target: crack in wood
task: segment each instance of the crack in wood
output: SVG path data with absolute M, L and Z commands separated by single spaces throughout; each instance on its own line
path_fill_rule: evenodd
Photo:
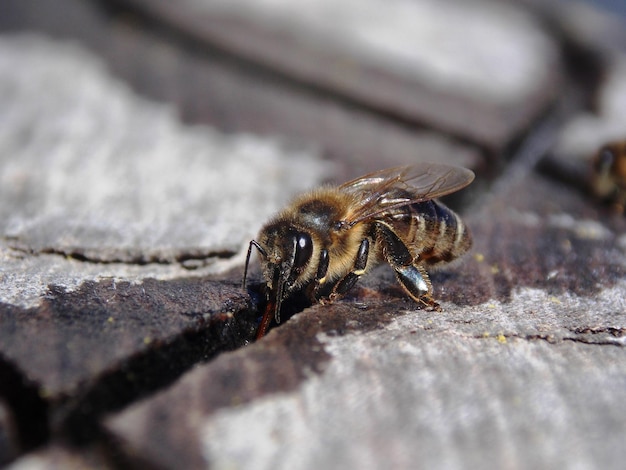
M 183 334 L 167 344 L 160 344 L 144 353 L 131 357 L 113 371 L 103 374 L 83 390 L 78 391 L 53 409 L 51 428 L 67 436 L 77 445 L 85 445 L 95 441 L 102 436 L 101 417 L 155 393 L 173 383 L 193 366 L 210 361 L 223 352 L 239 348 L 245 344 L 228 344 L 228 328 L 221 324 L 211 325 L 205 330 Z
M 469 337 L 475 339 L 495 339 L 504 344 L 510 339 L 518 339 L 528 341 L 545 341 L 551 344 L 557 344 L 566 341 L 581 343 L 591 345 L 605 345 L 626 347 L 626 329 L 622 328 L 601 327 L 595 328 L 579 328 L 575 329 L 567 328 L 565 329 L 575 334 L 572 336 L 560 333 L 525 334 L 513 333 L 491 333 L 487 332 L 480 335 L 470 335 Z
M 193 366 L 212 360 L 223 352 L 237 349 L 249 343 L 256 327 L 257 311 L 254 296 L 248 297 L 231 284 L 193 279 L 173 281 L 145 280 L 143 285 L 107 280 L 99 282 L 86 282 L 76 292 L 52 285 L 42 307 L 27 310 L 0 303 L 0 313 L 7 336 L 1 344 L 4 350 L 0 356 L 0 396 L 15 416 L 18 423 L 21 446 L 26 451 L 47 443 L 52 435 L 81 446 L 89 445 L 103 438 L 101 427 L 102 416 L 120 409 L 173 383 Z M 61 362 L 68 368 L 85 356 L 90 356 L 91 370 L 87 376 L 79 371 L 50 370 L 49 365 Z M 39 355 L 28 346 L 37 333 L 42 336 L 36 344 L 46 348 L 46 355 Z M 163 331 L 154 331 L 144 323 L 153 324 Z M 128 350 L 120 359 L 118 349 Z M 14 364 L 14 357 L 22 358 L 23 362 Z M 93 342 L 114 344 L 97 346 Z
M 25 452 L 41 445 L 49 439 L 50 433 L 48 422 L 48 405 L 41 395 L 38 385 L 29 380 L 25 373 L 10 360 L 0 354 L 0 395 L 10 407 L 14 417 L 20 451 Z
M 230 250 L 212 250 L 204 251 L 196 249 L 184 250 L 159 250 L 152 252 L 144 250 L 122 249 L 110 249 L 105 252 L 100 252 L 83 248 L 65 248 L 45 247 L 37 249 L 16 243 L 14 239 L 8 246 L 11 250 L 32 256 L 52 255 L 92 264 L 122 264 L 144 266 L 152 264 L 167 265 L 177 264 L 187 270 L 194 270 L 211 263 L 215 260 L 232 258 L 238 252 Z

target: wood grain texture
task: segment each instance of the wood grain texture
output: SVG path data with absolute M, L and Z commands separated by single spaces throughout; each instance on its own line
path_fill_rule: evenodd
M 388 269 L 376 270 L 349 298 L 331 306 L 315 306 L 300 313 L 251 348 L 225 355 L 187 375 L 172 389 L 109 420 L 110 429 L 129 447 L 172 469 L 171 455 L 184 455 L 186 464 L 194 466 L 261 468 L 379 468 L 386 463 L 395 468 L 429 467 L 442 468 L 484 467 L 494 463 L 511 468 L 558 468 L 576 463 L 586 467 L 618 468 L 625 455 L 619 442 L 626 429 L 623 421 L 626 366 L 623 350 L 626 345 L 626 256 L 618 241 L 625 232 L 625 219 L 612 217 L 576 193 L 532 174 L 486 202 L 474 216 L 468 216 L 476 241 L 475 251 L 461 262 L 432 276 L 435 293 L 442 301 L 443 313 L 422 311 L 405 298 Z M 147 437 L 158 421 L 160 433 Z M 199 435 L 194 443 L 182 436 Z
M 297 144 L 318 149 L 337 163 L 346 175 L 338 175 L 340 182 L 380 167 L 405 164 L 416 159 L 460 164 L 474 169 L 483 164 L 484 148 L 440 132 L 427 123 L 412 123 L 371 110 L 361 102 L 355 102 L 288 78 L 265 64 L 254 63 L 191 37 L 189 29 L 168 27 L 167 18 L 154 19 L 141 13 L 136 18 L 128 3 L 115 1 L 86 3 L 76 0 L 14 2 L 10 0 L 4 18 L 6 29 L 33 28 L 57 38 L 78 40 L 101 56 L 112 71 L 140 94 L 173 105 L 186 122 L 208 124 L 228 133 L 246 132 L 273 137 L 277 135 Z M 58 15 L 59 10 L 71 11 L 73 21 L 68 21 L 68 15 Z M 541 98 L 539 108 L 548 104 Z
M 600 119 L 622 95 L 621 59 L 603 49 L 602 27 L 589 48 L 588 31 L 543 10 L 505 4 L 489 12 L 490 2 L 445 3 L 451 16 L 476 8 L 460 19 L 504 34 L 518 53 L 539 38 L 545 46 L 528 57 L 493 62 L 496 43 L 479 46 L 470 40 L 459 42 L 465 61 L 484 60 L 480 67 L 527 60 L 548 74 L 521 74 L 524 93 L 506 96 L 501 74 L 523 69 L 493 67 L 494 79 L 471 85 L 465 73 L 448 75 L 449 83 L 428 83 L 425 69 L 406 79 L 397 60 L 365 55 L 362 45 L 350 56 L 345 41 L 332 48 L 310 49 L 318 34 L 295 20 L 285 26 L 302 41 L 277 43 L 274 29 L 247 12 L 228 22 L 205 17 L 182 1 L 174 15 L 159 1 L 6 0 L 0 18 L 0 120 L 0 301 L 0 462 L 13 462 L 13 468 L 468 468 L 621 468 L 624 458 L 626 367 L 626 218 L 614 216 L 573 181 L 536 171 L 534 165 L 550 146 L 573 128 L 562 123 L 588 112 L 574 107 L 601 95 Z M 450 201 L 473 233 L 474 248 L 464 259 L 430 274 L 444 312 L 422 311 L 404 295 L 391 270 L 383 266 L 363 278 L 349 295 L 332 305 L 308 305 L 298 297 L 286 302 L 283 322 L 256 344 L 250 344 L 264 301 L 256 265 L 245 293 L 240 286 L 244 245 L 282 198 L 326 176 L 342 182 L 368 171 L 418 160 L 460 164 L 477 171 L 477 181 Z M 407 41 L 409 47 L 449 64 L 444 50 Z M 350 60 L 349 74 L 335 62 L 319 67 L 328 56 Z M 568 104 L 544 120 L 538 117 L 556 101 Z M 511 17 L 497 12 L 521 12 L 522 22 L 513 26 Z M 209 276 L 213 262 L 231 271 Z M 202 184 L 204 171 L 214 172 L 211 184 Z M 227 198 L 217 185 L 228 185 Z
M 554 43 L 524 11 L 507 4 L 492 2 L 448 2 L 445 9 L 437 8 L 436 2 L 427 1 L 386 5 L 377 1 L 341 2 L 307 2 L 297 7 L 288 3 L 255 1 L 213 2 L 186 2 L 175 7 L 165 0 L 127 0 L 127 4 L 185 32 L 201 42 L 218 47 L 277 70 L 297 80 L 362 103 L 378 111 L 435 128 L 493 149 L 498 149 L 528 126 L 529 122 L 545 109 L 545 104 L 553 99 L 561 81 L 559 60 Z

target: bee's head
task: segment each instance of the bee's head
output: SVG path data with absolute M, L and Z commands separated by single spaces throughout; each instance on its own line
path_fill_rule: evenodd
M 268 300 L 276 303 L 275 319 L 279 323 L 280 304 L 283 298 L 293 289 L 297 286 L 301 276 L 311 260 L 313 252 L 313 242 L 310 235 L 304 231 L 297 229 L 290 224 L 280 220 L 265 227 L 258 236 L 259 240 L 250 242 L 244 275 L 244 287 L 251 250 L 254 245 L 257 249 L 261 257 L 262 270 L 267 290 Z

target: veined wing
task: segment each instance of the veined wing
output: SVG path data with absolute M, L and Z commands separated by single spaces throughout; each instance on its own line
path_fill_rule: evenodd
M 338 188 L 343 192 L 353 195 L 355 202 L 345 223 L 350 226 L 367 219 L 373 218 L 382 213 L 399 207 L 432 199 L 452 193 L 470 184 L 474 178 L 474 174 L 471 170 L 461 167 L 441 164 L 421 162 L 413 165 L 391 168 L 371 173 L 343 184 Z

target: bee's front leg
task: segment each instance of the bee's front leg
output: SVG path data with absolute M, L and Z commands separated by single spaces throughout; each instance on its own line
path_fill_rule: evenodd
M 439 304 L 434 299 L 432 295 L 432 286 L 427 273 L 423 267 L 416 265 L 415 261 L 409 250 L 405 244 L 395 233 L 392 229 L 385 225 L 379 223 L 378 230 L 383 248 L 383 254 L 386 260 L 394 270 L 399 283 L 408 295 L 417 302 L 425 306 L 436 310 L 440 310 Z

